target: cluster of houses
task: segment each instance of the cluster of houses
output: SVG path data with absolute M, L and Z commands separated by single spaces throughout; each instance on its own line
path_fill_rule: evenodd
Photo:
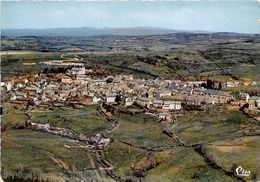
M 181 108 L 181 101 L 163 101 L 165 100 L 152 99 L 144 97 L 138 97 L 135 101 L 135 103 L 139 106 L 149 108 L 157 108 L 165 110 L 180 110 Z
M 136 79 L 131 75 L 123 75 L 109 76 L 104 78 L 96 79 L 91 78 L 88 73 L 92 70 L 86 70 L 83 63 L 74 65 L 64 74 L 58 79 L 51 78 L 44 74 L 38 75 L 34 75 L 35 79 L 27 78 L 9 81 L 7 82 L 1 82 L 1 88 L 5 90 L 9 95 L 11 101 L 29 101 L 36 105 L 40 105 L 44 103 L 67 102 L 72 102 L 84 104 L 94 104 L 99 102 L 114 103 L 120 103 L 125 106 L 130 106 L 134 104 L 142 107 L 160 109 L 168 111 L 171 110 L 181 110 L 183 105 L 194 105 L 199 106 L 203 104 L 224 104 L 231 103 L 234 105 L 241 105 L 244 103 L 249 103 L 251 108 L 259 107 L 259 97 L 249 97 L 249 94 L 245 97 L 242 93 L 240 101 L 228 93 L 221 90 L 205 89 L 201 85 L 206 82 L 198 81 L 183 82 L 179 80 L 151 79 Z
M 231 87 L 246 86 L 256 86 L 257 85 L 256 81 L 249 81 L 245 82 L 239 81 L 230 81 L 226 82 L 225 86 L 230 88 Z

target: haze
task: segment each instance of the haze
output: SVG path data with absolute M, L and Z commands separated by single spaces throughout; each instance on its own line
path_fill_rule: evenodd
M 215 32 L 227 32 L 250 33 L 260 33 L 260 3 L 256 1 L 219 1 L 221 2 L 211 1 L 207 2 L 203 1 L 174 1 L 170 2 L 164 1 L 142 2 L 143 1 L 109 2 L 68 1 L 44 2 L 5 2 L 1 4 L 2 29 L 37 28 L 35 29 L 66 27 L 94 27 L 98 28 L 107 27 L 131 27 L 144 26 L 193 31 L 200 30 Z

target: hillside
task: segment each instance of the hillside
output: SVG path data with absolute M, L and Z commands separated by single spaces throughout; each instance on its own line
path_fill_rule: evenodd
M 5 36 L 90 36 L 111 35 L 127 35 L 125 36 L 148 35 L 167 34 L 172 33 L 181 32 L 180 30 L 176 30 L 166 29 L 154 27 L 140 27 L 108 28 L 99 28 L 84 27 L 80 28 L 59 28 L 37 29 L 6 29 L 2 30 L 2 35 Z

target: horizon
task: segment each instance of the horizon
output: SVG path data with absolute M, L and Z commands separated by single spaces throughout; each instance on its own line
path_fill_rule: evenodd
M 14 28 L 0 29 L 5 31 L 10 30 L 35 30 L 35 31 L 39 30 L 43 30 L 68 29 L 85 29 L 85 28 L 101 30 L 102 29 L 136 29 L 140 28 L 140 29 L 144 28 L 149 29 L 158 29 L 171 31 L 175 31 L 177 32 L 167 33 L 163 33 L 166 34 L 183 33 L 203 33 L 207 34 L 220 33 L 226 33 L 243 34 L 260 34 L 260 32 L 241 32 L 223 31 L 216 31 L 198 30 L 188 30 L 170 29 L 160 27 L 138 26 L 135 26 L 131 27 L 61 27 L 43 28 Z M 151 35 L 153 34 L 148 34 Z M 110 35 L 109 33 L 108 35 Z M 113 35 L 112 33 L 111 35 Z M 120 35 L 119 33 L 118 35 Z M 155 35 L 157 35 L 156 33 Z
M 257 1 L 219 1 L 221 2 L 213 1 L 154 1 L 150 2 L 136 1 L 73 1 L 36 1 L 32 2 L 28 1 L 2 1 L 1 10 L 2 19 L 1 24 L 2 30 L 11 29 L 46 29 L 69 28 L 135 28 L 139 27 L 158 28 L 173 30 L 194 31 L 217 32 L 250 33 L 260 33 L 260 10 L 260 3 Z

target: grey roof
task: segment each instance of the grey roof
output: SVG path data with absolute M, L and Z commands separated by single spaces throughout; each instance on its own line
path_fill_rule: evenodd
M 207 89 L 203 92 L 206 94 L 212 95 L 223 96 L 227 96 L 227 93 L 223 91 L 219 90 Z

